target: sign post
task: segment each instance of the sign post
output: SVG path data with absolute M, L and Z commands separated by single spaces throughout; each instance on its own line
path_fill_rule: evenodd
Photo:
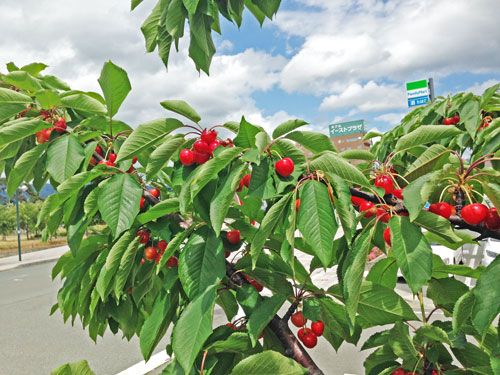
M 366 133 L 366 120 L 358 120 L 354 121 L 339 123 L 329 125 L 329 133 L 331 138 L 333 137 L 353 134 Z
M 422 80 L 410 82 L 406 83 L 407 96 L 408 100 L 408 107 L 413 107 L 425 104 L 430 101 L 430 102 L 434 102 L 434 90 L 433 79 L 429 78 L 428 80 Z

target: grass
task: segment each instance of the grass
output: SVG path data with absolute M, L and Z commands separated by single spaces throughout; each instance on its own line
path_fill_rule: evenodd
M 42 242 L 41 238 L 34 238 L 28 241 L 23 233 L 21 236 L 21 247 L 22 251 L 26 252 L 30 252 L 40 250 L 57 246 L 65 245 L 67 242 L 65 235 L 56 237 L 54 237 L 50 240 L 46 242 Z M 0 238 L 0 257 L 10 256 L 17 252 L 18 248 L 18 242 L 17 235 L 8 235 L 5 241 L 1 235 Z

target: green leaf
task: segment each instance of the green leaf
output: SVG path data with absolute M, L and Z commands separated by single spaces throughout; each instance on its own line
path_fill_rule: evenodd
M 105 107 L 97 100 L 86 94 L 81 93 L 77 94 L 74 94 L 67 96 L 61 98 L 61 101 L 65 107 L 71 108 L 77 110 L 91 113 L 104 114 L 107 112 Z
M 102 268 L 96 283 L 96 290 L 104 302 L 111 291 L 112 286 L 111 282 L 119 267 L 123 255 L 136 235 L 135 231 L 128 231 L 121 236 L 111 249 L 106 259 L 106 262 Z
M 109 117 L 113 117 L 118 112 L 119 108 L 131 89 L 131 85 L 127 74 L 125 70 L 109 61 L 104 64 L 98 81 L 102 90 L 106 102 L 107 112 Z
M 188 296 L 191 300 L 203 293 L 209 286 L 214 285 L 224 277 L 225 271 L 224 251 L 221 239 L 216 237 L 215 233 L 208 227 L 204 226 L 193 233 L 184 247 L 179 260 L 179 275 L 183 288 Z
M 461 121 L 465 124 L 465 128 L 472 138 L 474 138 L 481 121 L 480 107 L 480 103 L 478 99 L 474 97 L 469 98 L 471 99 L 466 100 L 463 104 L 460 109 L 460 113 Z
M 310 169 L 316 171 L 318 170 L 334 174 L 342 178 L 346 181 L 369 189 L 373 188 L 367 179 L 360 170 L 343 158 L 337 155 L 336 153 L 327 151 L 323 153 L 317 158 L 310 162 Z
M 264 351 L 264 352 L 252 355 L 239 362 L 233 369 L 231 375 L 301 375 L 307 373 L 307 369 L 304 368 L 292 359 L 288 358 L 277 352 L 271 351 Z
M 338 228 L 331 200 L 326 186 L 318 181 L 310 180 L 303 184 L 300 191 L 301 204 L 298 213 L 297 228 L 299 229 L 307 243 L 311 246 L 315 254 L 326 269 L 329 265 L 333 256 L 333 241 Z
M 397 281 L 397 272 L 398 268 L 396 260 L 392 257 L 388 258 L 385 258 L 377 261 L 373 267 L 370 270 L 365 280 L 379 284 L 388 288 L 394 289 L 396 285 Z
M 194 361 L 203 345 L 212 332 L 212 326 L 213 312 L 216 295 L 216 287 L 213 285 L 209 287 L 200 295 L 186 306 L 182 313 L 173 330 L 173 338 L 172 342 L 174 354 L 176 359 L 184 369 L 188 374 L 194 362 Z
M 203 70 L 208 75 L 211 61 L 216 49 L 212 40 L 211 31 L 212 22 L 213 18 L 201 12 L 194 13 L 196 14 L 189 15 L 190 35 L 189 55 L 193 60 L 198 71 Z
M 7 83 L 18 88 L 31 92 L 34 92 L 42 88 L 38 80 L 31 75 L 27 72 L 23 71 L 15 71 L 3 76 L 2 79 Z
M 329 137 L 323 134 L 313 132 L 305 131 L 294 131 L 294 132 L 287 134 L 285 138 L 287 138 L 300 144 L 310 151 L 315 154 L 319 153 L 323 151 L 331 151 L 335 152 L 337 151 L 333 143 Z
M 244 117 L 242 117 L 239 128 L 237 136 L 233 140 L 234 144 L 239 147 L 246 148 L 255 148 L 255 138 L 258 133 L 262 131 L 260 128 L 247 122 Z
M 357 224 L 355 211 L 351 202 L 351 195 L 349 186 L 343 179 L 336 175 L 327 174 L 334 190 L 336 197 L 333 201 L 333 203 L 340 220 L 346 239 L 350 242 L 355 232 Z
M 500 211 L 500 187 L 495 183 L 483 183 L 482 186 L 484 190 L 485 193 L 491 201 L 497 210 L 498 211 Z
M 42 85 L 47 88 L 52 89 L 67 91 L 71 89 L 70 88 L 67 83 L 54 76 L 48 75 L 46 75 L 42 77 L 38 77 L 42 79 Z
M 4 124 L 0 129 L 0 148 L 13 142 L 24 138 L 41 130 L 51 127 L 51 124 L 43 121 L 40 119 L 35 119 L 29 120 L 23 119 L 20 121 L 14 121 L 9 125 Z
M 159 27 L 161 15 L 167 2 L 166 0 L 159 0 L 155 6 L 150 14 L 145 20 L 141 26 L 141 31 L 144 35 L 146 47 L 146 52 L 153 52 L 157 44 L 158 27 Z
M 26 180 L 31 173 L 36 163 L 40 157 L 47 147 L 47 144 L 44 143 L 36 146 L 30 150 L 22 154 L 20 158 L 16 162 L 12 170 L 9 174 L 7 184 L 7 195 L 11 198 L 21 183 Z
M 0 87 L 0 104 L 20 104 L 31 103 L 32 99 L 28 96 L 22 93 L 18 92 L 14 90 L 3 88 Z
M 183 2 L 184 6 L 189 13 L 191 15 L 195 14 L 200 0 L 183 0 Z
M 61 366 L 51 372 L 51 375 L 96 375 L 90 368 L 86 359 L 81 361 L 72 363 L 68 363 Z
M 469 291 L 462 295 L 456 302 L 453 312 L 452 325 L 454 334 L 457 334 L 458 330 L 467 322 L 471 315 L 475 302 L 475 297 L 473 291 Z
M 429 199 L 436 188 L 439 180 L 442 175 L 443 171 L 435 171 L 435 172 L 424 175 L 411 182 L 403 191 L 404 203 L 409 213 L 410 220 L 413 221 L 421 214 L 421 210 Z
M 361 284 L 360 295 L 358 309 L 358 321 L 363 328 L 373 327 L 379 325 L 390 324 L 399 321 L 417 321 L 419 320 L 408 303 L 392 289 L 376 283 L 366 281 Z
M 372 161 L 376 158 L 375 157 L 372 153 L 366 150 L 356 150 L 352 149 L 354 150 L 347 150 L 340 153 L 339 155 L 346 159 L 353 160 L 359 160 Z
M 48 67 L 48 65 L 42 63 L 38 63 L 34 62 L 36 63 L 31 63 L 24 66 L 19 70 L 21 70 L 27 72 L 33 76 L 37 76 L 41 71 L 46 70 L 44 69 Z
M 111 121 L 109 117 L 104 115 L 93 115 L 95 116 L 88 117 L 81 122 L 80 126 L 84 126 L 91 129 L 95 129 L 108 134 L 111 134 L 111 129 L 115 135 L 123 131 L 132 130 L 132 128 L 127 124 L 121 121 L 114 119 Z
M 266 16 L 260 9 L 259 7 L 252 2 L 252 0 L 244 0 L 244 3 L 246 7 L 254 16 L 258 21 L 260 25 L 261 27 L 266 17 Z
M 182 122 L 173 118 L 168 118 L 166 119 L 158 119 L 139 125 L 130 135 L 121 147 L 117 156 L 117 162 L 132 158 L 139 154 L 143 151 L 154 145 L 171 132 L 183 126 Z
M 416 146 L 425 144 L 437 141 L 446 138 L 455 137 L 460 134 L 464 134 L 461 130 L 454 126 L 442 125 L 427 125 L 418 127 L 414 130 L 398 139 L 395 151 L 399 151 L 408 149 Z
M 236 134 L 239 132 L 240 124 L 237 122 L 232 121 L 228 121 L 222 125 L 223 127 L 229 130 L 235 134 Z
M 166 167 L 171 158 L 182 145 L 186 142 L 183 134 L 178 134 L 173 136 L 166 139 L 160 146 L 156 148 L 150 156 L 148 163 L 146 167 L 146 173 L 149 179 L 155 177 L 157 173 L 165 167 Z
M 235 317 L 238 312 L 239 307 L 238 306 L 235 296 L 232 291 L 223 291 L 217 298 L 216 302 L 224 311 L 227 319 L 230 321 Z
M 257 344 L 259 335 L 273 318 L 287 299 L 287 296 L 276 294 L 269 298 L 266 298 L 261 302 L 257 308 L 253 310 L 248 320 L 247 327 L 253 347 Z
M 16 115 L 27 108 L 24 104 L 4 104 L 0 105 L 0 124 L 8 120 L 15 115 Z
M 154 220 L 160 217 L 171 213 L 179 209 L 179 198 L 171 198 L 163 200 L 145 212 L 137 216 L 136 222 L 138 225 L 142 225 Z
M 391 348 L 396 355 L 406 361 L 411 363 L 417 358 L 418 354 L 413 344 L 409 334 L 409 327 L 402 322 L 397 322 L 393 328 L 392 328 L 388 337 L 388 343 Z
M 130 174 L 118 174 L 105 181 L 100 185 L 98 201 L 99 210 L 103 219 L 110 228 L 113 234 L 115 239 L 124 231 L 131 227 L 140 209 L 139 205 L 142 194 L 142 189 L 135 179 Z
M 189 104 L 184 101 L 180 100 L 167 100 L 160 103 L 165 109 L 172 111 L 181 115 L 187 118 L 196 123 L 202 120 L 199 115 Z
M 486 269 L 478 280 L 475 288 L 473 289 L 476 301 L 472 313 L 472 321 L 475 327 L 481 335 L 484 335 L 492 322 L 498 314 L 500 310 L 500 288 L 497 287 L 500 285 L 500 258 L 497 257 Z
M 47 110 L 51 109 L 56 106 L 61 106 L 62 104 L 61 100 L 58 93 L 55 90 L 51 89 L 44 89 L 36 92 L 35 95 L 42 108 Z
M 275 139 L 300 127 L 308 124 L 307 122 L 299 119 L 295 119 L 293 120 L 289 120 L 277 126 L 274 130 L 272 135 L 274 140 Z
M 144 1 L 142 0 L 131 0 L 131 11 L 132 11 L 139 5 Z
M 491 369 L 489 365 L 490 361 L 489 355 L 487 353 L 476 346 L 470 343 L 465 343 L 464 347 L 458 348 L 452 348 L 452 351 L 457 360 L 465 367 L 470 371 L 470 369 L 476 366 L 485 366 L 485 371 L 475 372 L 477 374 L 485 374 L 492 375 Z
M 117 301 L 123 293 L 123 289 L 129 276 L 133 266 L 134 262 L 139 246 L 141 238 L 140 236 L 136 236 L 128 245 L 126 249 L 121 258 L 119 266 L 114 279 L 114 293 Z
M 286 212 L 286 208 L 289 203 L 292 193 L 289 193 L 281 198 L 279 201 L 272 205 L 264 217 L 260 226 L 251 243 L 252 268 L 255 268 L 256 263 L 259 256 L 262 251 L 262 248 L 282 216 Z
M 263 13 L 270 19 L 276 14 L 278 10 L 281 3 L 281 0 L 252 0 L 254 4 L 256 4 Z
M 435 279 L 431 279 L 428 283 L 427 293 L 427 297 L 433 300 L 435 306 L 441 306 L 448 310 L 448 311 L 452 311 L 455 304 L 463 294 L 467 293 L 469 289 L 466 285 L 459 281 L 453 278 L 446 277 L 446 278 Z
M 214 195 L 210 204 L 210 217 L 213 228 L 217 236 L 219 235 L 224 221 L 227 215 L 230 205 L 234 200 L 234 195 L 238 187 L 241 180 L 245 175 L 247 171 L 247 166 L 243 164 L 238 166 L 230 171 L 230 172 L 218 187 Z
M 307 298 L 303 300 L 303 316 L 308 319 L 309 319 L 314 322 L 321 320 L 321 307 L 320 303 L 317 299 L 313 298 Z
M 82 162 L 85 158 L 84 149 L 73 134 L 59 137 L 49 148 L 47 151 L 47 170 L 55 181 L 61 183 L 70 177 L 74 175 L 79 168 Z
M 269 136 L 265 131 L 261 131 L 256 135 L 255 140 L 256 146 L 259 152 L 260 153 L 264 153 L 264 152 L 268 147 L 271 142 L 271 140 Z
M 406 180 L 411 181 L 436 169 L 439 169 L 449 158 L 450 153 L 447 148 L 439 144 L 432 145 L 423 153 L 408 167 L 404 177 Z
M 429 231 L 438 235 L 442 238 L 449 242 L 461 242 L 463 239 L 454 232 L 449 221 L 441 216 L 428 211 L 421 211 L 418 216 L 414 221 L 414 223 L 428 230 Z
M 363 279 L 363 275 L 367 259 L 368 254 L 371 249 L 371 244 L 372 230 L 366 230 L 357 237 L 346 260 L 346 268 L 343 280 L 343 293 L 347 315 L 352 332 L 360 298 L 361 287 Z
M 392 249 L 402 273 L 410 288 L 414 294 L 418 293 L 423 285 L 431 278 L 432 270 L 432 250 L 429 244 L 423 235 L 420 228 L 414 224 L 410 223 L 409 219 L 403 216 L 393 216 L 389 221 L 391 236 Z
M 183 242 L 192 232 L 196 227 L 193 225 L 187 229 L 176 234 L 174 238 L 169 242 L 164 254 L 161 258 L 159 263 L 157 267 L 157 275 L 164 268 L 167 261 L 176 251 L 178 251 Z
M 270 159 L 266 157 L 258 166 L 254 166 L 252 169 L 251 177 L 247 195 L 250 197 L 253 197 L 263 199 L 268 199 L 273 197 L 277 194 L 273 184 L 273 180 L 274 168 Z
M 86 171 L 81 173 L 76 174 L 71 177 L 67 179 L 57 187 L 58 194 L 57 195 L 58 203 L 60 204 L 73 195 L 77 193 L 86 185 L 91 181 L 104 173 L 104 169 L 96 168 L 90 171 Z M 94 189 L 89 195 L 98 190 Z
M 149 360 L 155 348 L 163 337 L 174 316 L 177 306 L 176 297 L 178 293 L 175 293 L 163 291 L 156 297 L 151 315 L 145 320 L 140 333 L 140 346 L 143 357 L 147 361 Z

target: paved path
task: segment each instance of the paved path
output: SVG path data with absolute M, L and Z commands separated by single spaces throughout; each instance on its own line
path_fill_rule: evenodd
M 52 261 L 56 260 L 63 254 L 69 250 L 69 247 L 67 245 L 44 250 L 36 251 L 28 253 L 21 254 L 22 261 L 19 261 L 18 255 L 0 258 L 0 271 L 4 271 L 20 267 Z

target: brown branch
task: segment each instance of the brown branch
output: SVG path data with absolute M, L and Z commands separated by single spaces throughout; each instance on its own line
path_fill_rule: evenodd
M 289 327 L 286 320 L 281 318 L 276 314 L 268 325 L 268 326 L 278 338 L 284 347 L 286 356 L 293 359 L 300 364 L 309 370 L 308 374 L 313 375 L 324 375 L 324 373 L 319 369 L 306 350 L 299 342 Z M 248 282 L 243 275 L 235 270 L 230 262 L 226 261 L 226 273 L 228 277 L 235 285 L 235 289 L 243 285 L 248 284 Z M 294 310 L 297 309 L 295 305 Z M 287 311 L 290 312 L 291 308 Z M 295 301 L 292 306 L 296 303 Z

